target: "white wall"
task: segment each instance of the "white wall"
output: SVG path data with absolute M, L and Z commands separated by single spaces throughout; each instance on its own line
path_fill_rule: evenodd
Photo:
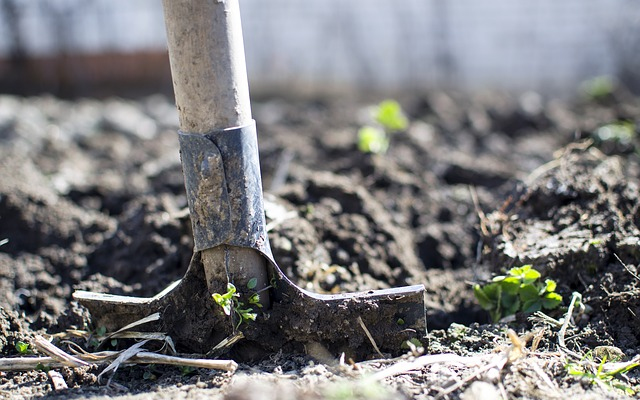
M 552 92 L 573 91 L 579 82 L 591 76 L 617 73 L 621 63 L 638 62 L 640 51 L 640 2 L 631 0 L 277 0 L 241 0 L 248 67 L 252 88 L 297 88 L 305 91 L 323 88 L 374 88 L 386 90 L 450 87 L 468 89 L 491 87 L 518 91 L 531 89 Z M 19 30 L 26 49 L 33 54 L 53 53 L 62 49 L 86 52 L 110 50 L 164 49 L 165 38 L 160 0 L 12 0 L 22 6 Z M 9 47 L 8 23 L 0 24 L 0 54 L 7 54 Z

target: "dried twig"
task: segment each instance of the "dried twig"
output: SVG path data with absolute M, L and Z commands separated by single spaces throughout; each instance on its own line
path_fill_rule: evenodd
M 222 353 L 233 346 L 235 343 L 244 338 L 244 334 L 239 330 L 230 336 L 222 340 L 213 348 L 207 353 L 207 356 L 212 356 L 219 353 Z
M 486 358 L 482 356 L 464 357 L 451 353 L 445 353 L 441 354 L 420 356 L 412 361 L 401 361 L 391 366 L 368 377 L 367 380 L 378 381 L 393 376 L 405 373 L 422 368 L 423 367 L 432 364 L 447 363 L 467 365 L 478 365 Z
M 163 355 L 149 352 L 140 352 L 131 360 L 137 363 L 154 364 L 162 364 L 182 366 L 187 366 L 197 368 L 203 368 L 220 370 L 232 372 L 236 370 L 238 365 L 235 361 L 231 360 L 194 359 Z
M 38 369 L 40 367 L 59 368 L 67 366 L 67 365 L 52 357 L 47 356 L 45 357 L 30 357 L 8 358 L 0 358 L 0 371 L 26 371 Z
M 357 319 L 360 325 L 371 343 L 378 355 L 382 358 L 384 358 L 384 356 L 379 349 L 373 337 L 360 316 L 358 316 Z
M 543 327 L 537 331 L 532 341 L 531 348 L 531 352 L 535 352 L 537 349 L 546 331 L 546 327 Z
M 234 372 L 237 368 L 237 363 L 231 360 L 198 359 L 163 355 L 144 351 L 140 351 L 134 356 L 122 362 L 122 364 L 163 364 L 220 370 Z M 60 368 L 68 365 L 58 359 L 51 357 L 21 357 L 19 358 L 0 358 L 0 371 L 25 371 L 38 369 L 39 367 L 52 368 Z M 99 365 L 111 362 L 117 358 L 122 352 L 118 351 L 103 351 L 105 352 L 79 354 L 75 357 L 88 365 Z
M 582 297 L 580 293 L 576 292 L 573 292 L 572 298 L 569 306 L 564 318 L 563 324 L 558 333 L 558 345 L 561 350 L 574 357 L 578 359 L 582 358 L 579 354 L 568 349 L 565 343 L 565 334 L 573 314 L 573 310 L 577 301 L 581 301 Z
M 475 370 L 472 374 L 459 381 L 442 392 L 438 394 L 435 398 L 438 399 L 442 398 L 455 391 L 465 386 L 469 382 L 479 377 L 486 372 L 494 368 L 502 370 L 509 360 L 508 359 L 508 352 L 500 355 L 491 362 L 484 366 Z
M 74 367 L 88 366 L 88 363 L 69 354 L 60 349 L 52 344 L 42 336 L 36 336 L 35 341 L 36 348 L 40 351 L 50 356 L 65 366 Z
M 142 351 L 129 359 L 124 361 L 123 364 L 163 364 L 220 370 L 234 372 L 238 364 L 231 360 L 198 359 L 163 355 Z M 23 371 L 34 370 L 39 367 L 52 368 L 60 368 L 67 365 L 51 357 L 21 357 L 19 358 L 4 358 L 0 359 L 0 371 Z M 105 352 L 84 354 L 77 357 L 86 361 L 91 365 L 100 365 L 110 362 L 116 358 L 121 352 L 107 351 Z
M 549 386 L 554 393 L 558 394 L 558 387 L 549 377 L 539 365 L 534 362 L 532 362 L 528 364 L 533 370 L 540 378 L 543 381 Z
M 640 281 L 640 276 L 639 276 L 635 273 L 623 262 L 622 261 L 616 253 L 612 253 L 615 257 L 621 264 L 629 274 L 633 276 L 636 280 Z
M 135 344 L 128 349 L 120 353 L 116 359 L 106 368 L 98 375 L 98 382 L 100 382 L 101 376 L 113 369 L 113 373 L 106 384 L 109 385 L 112 378 L 115 374 L 120 365 L 140 352 L 143 351 L 142 346 L 146 344 L 149 340 L 145 340 Z
M 489 231 L 487 227 L 487 222 L 488 220 L 485 213 L 482 210 L 480 206 L 476 190 L 474 186 L 469 186 L 469 190 L 474 207 L 479 219 L 481 231 L 484 237 L 489 237 Z

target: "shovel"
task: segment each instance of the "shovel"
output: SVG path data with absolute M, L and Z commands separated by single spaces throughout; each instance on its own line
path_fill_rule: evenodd
M 194 352 L 215 355 L 232 349 L 238 356 L 254 357 L 280 350 L 337 355 L 343 352 L 357 360 L 375 353 L 399 354 L 405 342 L 412 339 L 425 340 L 426 324 L 423 285 L 334 295 L 317 294 L 299 288 L 284 275 L 272 255 L 266 230 L 255 124 L 251 113 L 238 0 L 163 0 L 173 84 L 180 123 L 179 139 L 182 164 L 194 238 L 194 255 L 183 278 L 152 298 L 129 297 L 81 291 L 76 291 L 72 296 L 90 311 L 94 324 L 114 331 L 158 312 L 159 319 L 145 325 L 145 329 L 169 334 L 178 347 Z M 215 294 L 218 304 L 211 298 Z

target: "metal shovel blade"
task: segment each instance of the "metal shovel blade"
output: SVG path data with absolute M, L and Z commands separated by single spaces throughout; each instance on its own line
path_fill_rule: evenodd
M 336 356 L 342 352 L 355 359 L 362 359 L 379 351 L 395 355 L 403 351 L 405 341 L 415 338 L 424 343 L 426 335 L 426 321 L 424 303 L 424 285 L 418 285 L 398 288 L 332 295 L 326 295 L 309 292 L 298 287 L 285 277 L 276 265 L 270 264 L 274 277 L 271 290 L 272 306 L 267 310 L 257 309 L 258 315 L 255 321 L 243 323 L 239 326 L 246 340 L 259 355 L 280 350 L 303 353 L 309 344 L 320 344 L 331 354 Z M 112 332 L 158 311 L 161 319 L 138 328 L 143 330 L 161 332 L 169 335 L 180 349 L 198 353 L 207 353 L 225 339 L 237 333 L 234 329 L 237 323 L 212 301 L 205 277 L 204 267 L 197 252 L 184 277 L 159 294 L 151 298 L 121 296 L 81 291 L 76 291 L 72 296 L 90 311 L 95 326 L 103 326 Z
M 206 354 L 229 337 L 238 338 L 240 330 L 246 339 L 238 344 L 257 353 L 281 350 L 304 351 L 306 347 L 320 345 L 335 357 L 341 351 L 355 358 L 361 358 L 379 351 L 395 354 L 402 352 L 402 344 L 413 337 L 423 341 L 427 333 L 423 285 L 338 295 L 320 295 L 303 290 L 287 279 L 273 258 L 266 231 L 256 133 L 251 115 L 238 0 L 163 0 L 173 84 L 180 121 L 180 147 L 186 190 L 194 233 L 195 253 L 183 279 L 153 298 L 136 298 L 75 291 L 74 298 L 89 309 L 96 325 L 113 331 L 157 312 L 161 314 L 160 320 L 144 325 L 145 330 L 168 333 L 180 348 Z M 262 308 L 254 304 L 251 310 L 257 314 L 255 321 L 239 319 L 237 311 L 227 315 L 211 298 L 212 293 L 225 293 L 228 283 L 234 283 L 243 294 L 238 301 L 246 301 L 251 294 L 247 282 L 253 279 L 259 281 L 255 289 L 264 298 Z M 237 302 L 236 311 L 248 305 Z

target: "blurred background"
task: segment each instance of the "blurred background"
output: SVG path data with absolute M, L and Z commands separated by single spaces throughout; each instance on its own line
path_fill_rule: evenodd
M 640 88 L 640 2 L 629 0 L 483 0 L 305 0 L 240 0 L 250 83 L 253 95 L 281 93 L 309 95 L 350 91 L 397 92 L 449 89 L 462 90 L 495 89 L 513 92 L 535 91 L 552 96 L 573 95 L 580 83 L 594 76 L 611 76 L 636 93 Z M 0 0 L 0 92 L 28 95 L 46 92 L 63 97 L 120 95 L 137 96 L 152 93 L 172 93 L 161 4 L 159 0 Z

